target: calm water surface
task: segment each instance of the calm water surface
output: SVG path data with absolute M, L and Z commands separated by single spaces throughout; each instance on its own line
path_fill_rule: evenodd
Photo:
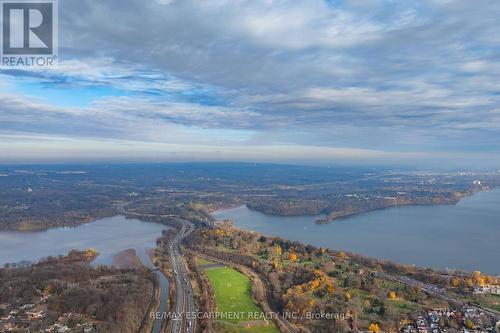
M 109 218 L 105 218 L 73 228 L 54 228 L 41 232 L 0 232 L 0 267 L 6 263 L 16 263 L 22 261 L 35 261 L 48 256 L 55 256 L 68 253 L 72 249 L 84 250 L 90 248 L 95 248 L 100 254 L 93 264 L 111 264 L 114 255 L 126 249 L 135 249 L 139 257 L 143 257 L 144 249 L 156 247 L 156 239 L 160 237 L 162 230 L 167 228 L 160 224 L 145 222 L 135 219 L 126 219 L 123 215 Z
M 314 223 L 315 217 L 283 217 L 271 216 L 250 210 L 246 206 L 215 212 L 214 216 L 218 219 L 232 219 L 236 226 L 268 235 L 277 236 L 318 246 L 358 253 L 373 257 L 391 260 L 401 263 L 442 269 L 449 268 L 484 271 L 493 274 L 500 274 L 500 189 L 478 193 L 462 200 L 455 206 L 410 206 L 393 208 L 365 213 L 338 220 L 326 225 L 318 225 Z
M 159 282 L 160 292 L 160 303 L 158 308 L 156 311 L 160 313 L 164 313 L 168 310 L 169 290 L 169 282 L 165 275 L 161 272 L 159 270 L 155 270 L 154 273 L 157 277 Z M 143 264 L 150 269 L 156 268 L 147 254 L 146 250 L 144 248 L 136 253 Z M 151 329 L 151 333 L 160 333 L 164 322 L 161 318 L 155 318 Z

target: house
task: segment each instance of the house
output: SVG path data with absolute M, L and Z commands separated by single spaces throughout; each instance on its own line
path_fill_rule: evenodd
M 33 309 L 35 305 L 36 304 L 25 304 L 23 305 L 18 309 L 24 310 L 31 309 Z
M 473 294 L 477 295 L 478 294 L 489 294 L 500 295 L 500 286 L 496 285 L 486 285 L 482 286 L 476 286 L 473 291 Z
M 46 313 L 42 311 L 37 311 L 39 312 L 34 311 L 33 311 L 26 312 L 27 315 L 30 320 L 33 320 L 42 319 L 46 317 Z

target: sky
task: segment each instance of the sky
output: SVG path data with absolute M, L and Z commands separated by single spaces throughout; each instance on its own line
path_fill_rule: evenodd
M 65 0 L 59 2 L 59 67 L 30 70 L 0 69 L 0 163 L 123 161 L 234 161 L 319 164 L 384 164 L 466 168 L 500 168 L 500 2 L 496 0 L 404 0 L 259 0 Z

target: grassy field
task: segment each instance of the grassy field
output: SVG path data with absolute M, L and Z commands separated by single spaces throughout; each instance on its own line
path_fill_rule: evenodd
M 249 328 L 243 327 L 237 324 L 233 324 L 228 322 L 216 322 L 214 326 L 216 332 L 219 333 L 280 333 L 275 326 L 271 324 L 263 326 L 263 325 L 253 327 Z
M 210 268 L 206 270 L 206 272 L 215 291 L 217 305 L 220 312 L 240 312 L 249 313 L 260 312 L 261 310 L 253 300 L 251 296 L 251 285 L 250 281 L 246 276 L 231 268 L 225 267 L 227 268 Z M 246 318 L 230 320 L 234 322 L 249 320 L 247 316 L 244 317 Z
M 197 259 L 197 264 L 200 265 L 207 265 L 216 264 L 215 262 L 199 257 Z
M 488 295 L 485 295 L 477 296 L 472 300 L 474 301 L 485 307 L 498 311 L 500 311 L 500 296 L 496 295 L 490 295 L 492 294 Z
M 251 296 L 251 282 L 248 277 L 233 269 L 228 267 L 223 268 L 208 268 L 205 271 L 215 291 L 217 310 L 222 313 L 244 313 L 241 317 L 232 319 L 226 319 L 228 323 L 220 326 L 226 332 L 253 333 L 251 332 L 274 333 L 279 332 L 273 324 L 265 324 L 265 322 L 258 323 L 252 322 L 252 327 L 246 327 L 245 322 L 254 320 L 247 314 L 252 313 L 259 313 L 263 310 L 255 303 Z

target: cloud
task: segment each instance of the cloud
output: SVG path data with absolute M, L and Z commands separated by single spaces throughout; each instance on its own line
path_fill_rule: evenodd
M 483 152 L 494 156 L 500 152 L 500 120 L 497 111 L 500 107 L 499 57 L 500 41 L 497 31 L 500 21 L 500 3 L 487 0 L 470 1 L 462 0 L 387 1 L 379 0 L 298 1 L 280 0 L 143 1 L 133 0 L 86 1 L 68 0 L 60 3 L 61 66 L 55 70 L 26 72 L 4 71 L 0 73 L 0 87 L 5 91 L 0 102 L 0 133 L 19 132 L 119 140 L 133 139 L 161 144 L 214 140 L 223 145 L 245 144 L 249 147 L 283 145 L 356 149 L 367 154 L 372 150 L 390 152 L 458 153 Z

